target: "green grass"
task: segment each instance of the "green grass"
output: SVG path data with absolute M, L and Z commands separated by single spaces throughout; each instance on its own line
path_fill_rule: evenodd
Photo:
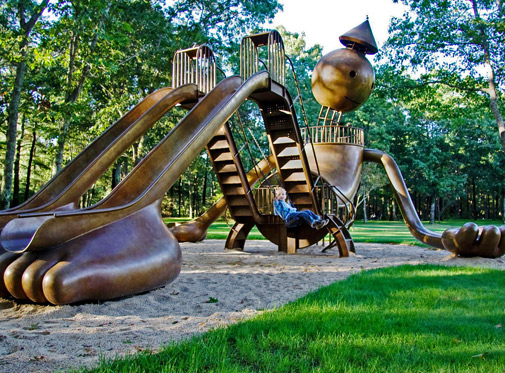
M 354 225 L 351 227 L 350 232 L 355 242 L 387 243 L 426 246 L 421 242 L 415 239 L 411 234 L 403 221 L 370 221 L 365 224 L 361 221 L 356 221 Z M 233 222 L 231 219 L 227 224 L 224 220 L 219 220 L 211 225 L 207 234 L 207 239 L 226 239 Z M 431 225 L 428 221 L 423 223 L 427 229 L 437 232 L 442 232 L 446 229 L 460 227 L 469 220 L 449 220 Z M 248 239 L 255 240 L 265 239 L 255 226 L 249 234 Z M 480 225 L 495 225 L 500 226 L 504 222 L 488 220 L 484 220 L 475 222 Z M 166 222 L 184 221 L 189 219 L 180 218 L 178 219 L 167 219 Z
M 145 352 L 114 361 L 102 362 L 96 372 L 365 372 L 503 372 L 505 365 L 505 333 L 502 326 L 505 322 L 505 271 L 423 265 L 419 266 L 404 266 L 363 272 L 319 290 L 281 308 L 267 312 L 253 319 L 221 329 L 214 330 L 179 344 L 173 344 L 156 354 Z

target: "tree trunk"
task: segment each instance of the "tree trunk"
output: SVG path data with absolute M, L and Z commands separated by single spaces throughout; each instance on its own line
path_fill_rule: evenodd
M 436 200 L 435 196 L 433 196 L 431 197 L 430 208 L 430 224 L 435 224 L 435 220 L 436 204 Z
M 207 188 L 208 178 L 208 171 L 207 162 L 205 166 L 205 171 L 203 187 L 202 196 L 202 204 L 201 209 L 205 209 L 206 201 Z
M 174 216 L 174 210 L 175 206 L 174 201 L 174 187 L 173 185 L 170 189 L 170 202 L 171 200 L 170 207 L 170 216 Z
M 489 94 L 491 110 L 494 116 L 498 127 L 501 146 L 503 151 L 505 152 L 505 126 L 503 118 L 499 110 L 494 68 L 491 62 L 489 41 L 483 25 L 480 16 L 476 2 L 476 0 L 471 0 L 475 19 L 479 24 L 481 39 L 481 44 L 484 54 L 484 60 L 486 68 L 488 71 L 488 86 L 487 93 Z M 501 14 L 501 1 L 497 1 L 497 6 Z
M 24 200 L 26 201 L 30 196 L 30 192 L 31 174 L 32 165 L 35 153 L 37 136 L 36 133 L 36 129 L 34 126 L 32 137 L 32 141 L 29 158 L 27 169 L 26 183 L 25 190 Z
M 20 43 L 20 59 L 16 66 L 16 76 L 8 108 L 8 125 L 6 137 L 6 152 L 4 162 L 4 176 L 1 195 L 0 196 L 0 209 L 5 209 L 10 207 L 10 203 L 12 191 L 13 167 L 15 153 L 17 129 L 17 125 L 21 93 L 26 67 L 26 62 L 27 48 L 30 34 L 35 24 L 47 6 L 50 0 L 43 0 L 39 5 L 34 8 L 34 12 L 27 22 L 25 18 L 25 1 L 20 0 L 18 3 L 18 14 L 20 27 L 23 31 L 22 39 Z
M 368 222 L 367 209 L 367 197 L 365 191 L 363 194 L 363 219 L 364 223 L 366 223 Z
M 193 192 L 192 188 L 191 181 L 190 177 L 188 177 L 187 180 L 189 199 L 189 218 L 192 219 L 193 219 Z
M 12 205 L 13 207 L 19 205 L 20 201 L 20 162 L 22 143 L 24 135 L 25 125 L 25 117 L 23 117 L 21 128 L 21 133 L 17 141 L 15 161 L 14 164 L 14 179 L 13 192 Z
M 178 184 L 178 216 L 181 217 L 181 213 L 182 197 L 182 175 L 179 179 Z
M 65 104 L 67 105 L 75 103 L 81 92 L 85 82 L 91 69 L 89 62 L 85 61 L 84 62 L 85 67 L 81 71 L 79 79 L 74 87 L 75 70 L 76 58 L 78 53 L 80 37 L 77 33 L 74 33 L 71 38 L 70 42 L 69 65 L 67 72 L 67 79 L 65 97 Z M 62 166 L 65 146 L 69 129 L 70 127 L 72 113 L 68 109 L 65 114 L 64 121 L 59 134 L 57 152 L 55 158 L 55 171 L 56 173 L 60 171 Z M 98 41 L 98 29 L 94 34 L 90 47 L 90 59 L 92 57 Z M 107 13 L 108 9 L 107 8 L 97 28 L 103 27 L 103 22 Z
M 477 206 L 476 195 L 476 191 L 475 178 L 472 178 L 472 212 L 473 218 L 474 220 L 478 218 L 477 215 Z
M 490 196 L 486 195 L 484 197 L 485 201 L 484 199 L 484 219 L 489 219 L 489 197 Z
M 501 197 L 501 202 L 502 204 L 501 215 L 502 220 L 505 224 L 505 194 L 502 190 Z
M 117 160 L 115 166 L 113 170 L 112 180 L 111 187 L 113 189 L 118 185 L 121 179 L 121 174 L 122 166 L 121 168 L 122 163 L 122 159 L 118 159 L 120 160 Z
M 4 183 L 3 183 L 1 199 L 2 209 L 6 209 L 10 207 L 11 196 L 12 191 L 13 168 L 15 153 L 17 129 L 17 123 L 18 119 L 21 90 L 24 78 L 26 66 L 24 59 L 26 55 L 26 42 L 22 47 L 22 60 L 17 64 L 16 71 L 16 76 L 10 102 L 8 109 L 8 125 L 6 137 L 6 152 L 4 162 Z
M 57 143 L 57 150 L 55 158 L 55 163 L 54 174 L 58 173 L 62 168 L 63 158 L 65 145 L 68 132 L 70 124 L 70 118 L 65 118 L 64 123 L 62 127 L 58 136 Z

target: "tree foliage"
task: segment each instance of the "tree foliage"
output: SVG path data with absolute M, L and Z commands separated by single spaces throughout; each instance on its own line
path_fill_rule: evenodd
M 505 87 L 505 71 L 503 64 L 505 53 L 505 25 L 504 12 L 501 0 L 400 0 L 411 9 L 400 18 L 392 19 L 389 30 L 389 37 L 384 49 L 383 56 L 394 68 L 394 75 L 416 74 L 410 85 L 411 89 L 428 84 L 444 84 L 462 95 L 462 100 L 471 99 L 475 93 L 485 95 L 488 105 L 497 125 L 502 148 L 505 153 L 505 126 L 501 112 L 503 108 L 501 102 Z M 404 86 L 400 89 L 408 89 Z
M 250 33 L 262 31 L 260 26 L 282 8 L 277 1 L 225 0 L 219 2 L 206 0 L 153 1 L 145 0 L 56 0 L 50 1 L 8 0 L 0 4 L 0 90 L 1 156 L 4 160 L 2 179 L 5 201 L 14 191 L 13 203 L 22 202 L 95 138 L 149 93 L 171 84 L 172 58 L 176 50 L 206 43 L 214 50 L 220 67 L 227 72 L 238 71 L 240 38 Z M 422 218 L 448 217 L 503 218 L 505 195 L 505 154 L 502 150 L 503 132 L 496 137 L 496 126 L 500 127 L 505 71 L 503 62 L 505 25 L 500 1 L 480 0 L 403 0 L 410 12 L 392 22 L 389 39 L 376 62 L 376 88 L 369 100 L 357 111 L 343 115 L 343 121 L 365 128 L 366 147 L 382 149 L 392 155 L 400 166 L 415 203 Z M 290 62 L 286 67 L 286 85 L 293 98 L 300 125 L 316 125 L 320 107 L 311 94 L 311 72 L 323 54 L 320 46 L 307 47 L 303 36 L 279 27 Z M 164 215 L 195 216 L 206 210 L 221 194 L 207 154 L 203 151 L 169 191 L 162 207 Z M 99 202 L 186 114 L 184 109 L 173 109 L 132 146 L 82 198 L 81 207 Z M 231 122 L 245 168 L 249 169 L 270 152 L 259 109 L 253 102 L 246 102 Z M 387 218 L 395 218 L 395 207 L 383 173 L 375 165 L 364 167 L 360 200 L 367 199 L 368 213 Z M 22 27 L 44 7 L 29 33 Z M 20 84 L 15 85 L 20 63 L 24 64 L 24 74 Z M 14 110 L 9 106 L 16 100 L 15 87 L 19 88 L 19 106 Z M 17 117 L 15 123 L 9 119 L 15 110 Z

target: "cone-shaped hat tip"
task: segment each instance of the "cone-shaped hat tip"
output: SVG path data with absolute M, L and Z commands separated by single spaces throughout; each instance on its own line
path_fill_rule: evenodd
M 359 25 L 340 36 L 339 39 L 344 46 L 355 44 L 359 45 L 365 54 L 374 54 L 378 52 L 378 49 L 367 17 L 366 21 L 365 21 Z

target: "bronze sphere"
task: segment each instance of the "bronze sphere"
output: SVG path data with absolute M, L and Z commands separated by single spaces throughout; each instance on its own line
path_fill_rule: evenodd
M 347 48 L 333 51 L 326 55 L 319 61 L 314 70 L 312 76 L 312 89 L 314 96 L 319 103 L 324 106 L 330 107 L 336 111 L 349 112 L 354 110 L 361 106 L 367 100 L 370 95 L 374 85 L 375 75 L 372 66 L 362 53 L 354 49 Z

